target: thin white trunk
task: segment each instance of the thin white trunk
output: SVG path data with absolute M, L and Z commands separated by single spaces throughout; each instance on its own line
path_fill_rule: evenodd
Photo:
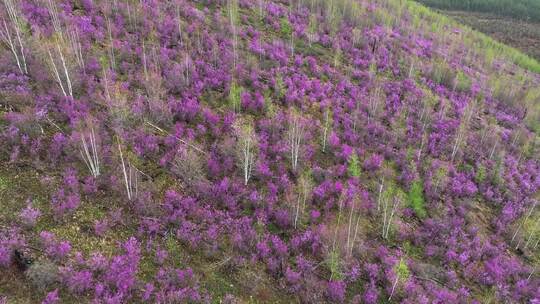
M 298 117 L 293 117 L 289 124 L 289 130 L 288 135 L 289 145 L 291 157 L 291 164 L 293 171 L 296 171 L 298 164 L 300 149 L 304 133 L 303 127 Z
M 489 159 L 491 160 L 495 152 L 497 144 L 498 144 L 498 143 L 497 139 L 494 144 L 490 153 Z
M 383 238 L 387 239 L 388 237 L 392 221 L 396 210 L 400 203 L 400 199 L 399 199 L 395 197 L 393 200 L 394 201 L 389 218 L 387 222 L 386 231 L 385 237 Z
M 537 231 L 537 229 L 540 223 L 540 219 L 536 221 L 534 227 L 530 233 L 528 238 L 524 246 L 525 249 L 528 248 L 528 247 L 534 236 Z
M 50 51 L 51 50 L 47 50 L 53 69 L 57 82 L 59 85 L 61 89 L 64 96 L 68 96 L 62 82 L 58 69 Z
M 528 282 L 534 273 L 535 273 L 537 266 L 534 266 L 536 267 L 532 270 L 527 279 Z
M 399 279 L 399 275 L 397 274 L 396 273 L 396 278 L 393 284 L 392 288 L 391 293 L 388 300 L 390 301 L 393 296 L 396 287 Z
M 21 27 L 20 14 L 15 4 L 12 0 L 4 0 L 4 2 L 10 23 L 15 33 L 15 37 L 13 38 L 7 22 L 3 19 L 3 29 L 0 29 L 0 39 L 4 41 L 9 47 L 11 51 L 15 58 L 19 71 L 23 74 L 28 74 L 24 45 L 22 41 L 21 32 L 22 32 Z M 18 51 L 15 43 L 15 38 L 18 44 Z
M 355 200 L 353 200 L 352 205 L 350 208 L 349 219 L 348 223 L 347 242 L 346 247 L 349 252 L 351 251 L 350 249 L 352 245 L 351 244 L 352 239 L 351 234 L 352 231 L 353 217 L 355 210 Z
M 381 182 L 379 186 L 378 196 L 377 205 L 377 212 L 381 211 L 380 210 L 381 200 L 382 193 L 384 182 L 384 176 L 381 180 Z
M 66 64 L 65 60 L 59 45 L 57 45 L 58 53 L 59 53 L 63 68 L 67 84 L 69 95 L 69 96 L 73 96 L 72 85 L 68 70 Z
M 80 153 L 91 174 L 95 178 L 100 175 L 100 165 L 98 153 L 98 149 L 93 128 L 91 128 L 91 132 L 89 140 L 90 140 L 90 143 L 87 142 L 84 134 L 81 134 L 82 148 Z
M 60 21 L 58 15 L 58 11 L 56 5 L 50 0 L 48 0 L 47 4 L 48 10 L 52 20 L 53 27 L 55 31 L 59 36 L 58 38 L 62 41 L 64 40 Z
M 297 200 L 295 216 L 294 225 L 295 230 L 297 227 L 298 220 L 300 211 L 300 197 L 298 197 Z
M 357 214 L 356 222 L 354 232 L 352 243 L 350 249 L 350 254 L 351 256 L 355 245 L 358 233 L 360 220 L 360 214 Z
M 242 164 L 243 162 L 244 176 L 244 185 L 248 185 L 247 184 L 251 176 L 252 169 L 254 156 L 253 154 L 252 141 L 252 137 L 251 139 L 252 134 L 247 134 L 247 138 L 242 139 L 243 151 L 243 159 Z
M 122 168 L 124 179 L 125 186 L 127 195 L 129 200 L 131 200 L 131 196 L 130 185 L 128 179 L 128 175 L 127 173 L 125 164 L 122 151 L 120 144 L 118 146 L 119 150 Z
M 538 202 L 536 199 L 533 205 L 522 222 L 521 222 L 513 235 L 512 240 L 511 238 L 511 242 L 512 244 L 514 240 L 524 223 L 527 221 L 532 214 Z
M 322 152 L 325 153 L 327 140 L 329 128 L 330 120 L 330 112 L 331 111 L 327 110 L 325 112 L 325 118 L 323 132 L 323 139 L 322 148 Z
M 383 202 L 383 222 L 382 237 L 385 238 L 386 232 L 387 221 L 388 215 L 388 199 L 384 199 Z
M 3 19 L 4 30 L 0 32 L 2 40 L 8 45 L 15 59 L 20 72 L 24 74 L 24 71 L 21 64 L 21 60 L 20 60 L 14 43 L 11 37 L 11 34 L 8 27 L 6 22 Z
M 337 223 L 335 230 L 335 233 L 332 248 L 334 249 L 332 249 L 335 253 L 337 239 L 338 237 L 339 229 L 341 221 L 342 208 L 343 204 L 343 199 L 344 198 L 340 197 L 339 201 L 339 207 Z
M 417 157 L 418 161 L 420 161 L 423 148 L 427 139 L 427 134 L 425 134 L 425 130 L 427 122 L 424 122 L 422 129 L 422 135 L 421 144 L 418 152 L 418 156 Z

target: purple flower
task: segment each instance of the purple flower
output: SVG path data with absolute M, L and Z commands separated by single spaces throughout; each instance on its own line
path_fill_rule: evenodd
M 60 299 L 58 295 L 58 289 L 56 289 L 53 291 L 48 293 L 45 298 L 42 302 L 42 304 L 54 304 L 58 303 Z
M 31 203 L 29 203 L 26 208 L 22 210 L 19 214 L 19 216 L 23 224 L 28 227 L 34 227 L 36 223 L 38 218 L 41 214 L 40 210 L 36 209 L 31 206 Z
M 345 299 L 346 287 L 346 286 L 345 282 L 341 281 L 330 281 L 329 283 L 328 281 L 327 292 L 327 296 L 330 301 L 338 303 L 343 303 Z

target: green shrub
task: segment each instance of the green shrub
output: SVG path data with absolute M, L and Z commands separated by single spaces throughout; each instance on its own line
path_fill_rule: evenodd
M 284 18 L 281 18 L 280 23 L 281 32 L 283 36 L 289 38 L 292 34 L 292 28 L 287 18 L 286 17 L 282 17 Z
M 395 267 L 395 271 L 397 275 L 400 280 L 405 281 L 410 277 L 410 272 L 408 267 L 402 257 L 399 262 Z
M 427 214 L 425 207 L 425 202 L 423 194 L 423 186 L 421 180 L 417 180 L 412 183 L 412 184 L 408 195 L 410 204 L 416 215 L 420 218 L 425 218 Z
M 331 275 L 331 279 L 335 280 L 339 280 L 343 278 L 343 274 L 341 270 L 340 254 L 338 249 L 337 248 L 330 251 L 330 252 L 327 259 L 327 266 L 330 271 Z
M 486 168 L 481 164 L 480 164 L 477 169 L 475 177 L 475 181 L 478 183 L 480 183 L 484 181 L 486 177 Z
M 471 79 L 465 74 L 461 71 L 458 71 L 456 78 L 456 82 L 455 87 L 456 85 L 456 90 L 462 92 L 466 92 L 470 90 L 472 83 Z
M 233 80 L 231 84 L 228 98 L 229 102 L 229 104 L 231 107 L 235 112 L 239 112 L 241 107 L 241 102 L 240 98 L 242 91 L 243 93 L 243 88 L 239 85 L 238 85 L 236 81 Z
M 355 153 L 351 155 L 349 159 L 348 170 L 349 175 L 355 177 L 359 177 L 361 173 L 361 170 L 359 161 L 358 157 L 356 153 Z
M 456 79 L 456 73 L 444 60 L 438 60 L 433 63 L 430 78 L 437 83 L 445 86 L 448 88 L 454 88 L 454 83 Z

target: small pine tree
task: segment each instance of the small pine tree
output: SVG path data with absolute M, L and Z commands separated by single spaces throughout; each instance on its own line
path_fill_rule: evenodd
M 401 258 L 399 262 L 396 266 L 396 267 L 395 271 L 399 279 L 406 281 L 409 277 L 410 276 L 410 272 L 408 267 L 403 258 Z
M 351 155 L 349 159 L 348 171 L 349 175 L 355 177 L 359 177 L 361 173 L 360 165 L 358 157 L 356 153 L 355 153 Z
M 399 262 L 396 265 L 394 269 L 395 273 L 396 273 L 396 277 L 393 284 L 391 293 L 389 299 L 388 297 L 389 302 L 393 296 L 394 293 L 397 285 L 399 281 L 406 282 L 410 276 L 410 272 L 408 267 L 402 257 Z
M 283 35 L 283 36 L 288 38 L 292 35 L 292 31 L 293 31 L 290 23 L 286 17 L 282 17 L 284 18 L 281 18 L 280 23 L 281 32 Z
M 486 176 L 486 168 L 481 164 L 480 164 L 477 169 L 475 177 L 475 181 L 478 183 L 482 183 L 485 180 Z
M 275 92 L 278 98 L 281 98 L 285 96 L 286 91 L 285 84 L 281 75 L 278 74 L 276 77 L 275 82 Z
M 343 274 L 341 270 L 340 254 L 339 249 L 335 248 L 333 250 L 329 252 L 328 258 L 327 261 L 327 265 L 330 271 L 332 281 L 333 280 L 339 280 L 343 278 Z
M 410 191 L 408 197 L 409 195 L 409 201 L 411 206 L 415 213 L 419 218 L 423 218 L 426 217 L 427 213 L 425 207 L 425 202 L 423 194 L 423 188 L 422 184 L 420 180 L 417 180 L 412 183 Z
M 237 84 L 237 82 L 233 80 L 231 84 L 228 99 L 230 105 L 234 112 L 239 112 L 241 108 L 241 94 L 243 90 L 241 86 Z

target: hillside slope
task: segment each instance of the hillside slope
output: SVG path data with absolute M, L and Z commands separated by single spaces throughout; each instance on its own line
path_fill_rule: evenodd
M 540 61 L 540 50 L 538 47 L 540 44 L 540 22 L 533 22 L 521 21 L 513 19 L 486 14 L 455 11 L 446 11 L 443 13 L 468 26 L 474 29 L 484 33 L 497 40 L 514 47 L 534 58 Z
M 417 0 L 429 7 L 433 7 L 445 10 L 458 10 L 471 12 L 486 13 L 503 17 L 507 17 L 518 20 L 536 22 L 540 22 L 540 2 L 533 0 Z
M 439 10 L 442 13 L 456 20 L 501 42 L 514 47 L 534 58 L 540 60 L 540 14 L 540 2 L 536 1 L 527 1 L 486 0 L 470 1 L 461 0 L 451 1 L 427 0 L 419 0 L 419 2 Z
M 269 1 L 265 0 L 81 1 L 3 0 L 3 46 L 0 50 L 0 234 L 0 303 L 151 303 L 533 303 L 540 300 L 540 120 L 540 63 L 409 0 Z

